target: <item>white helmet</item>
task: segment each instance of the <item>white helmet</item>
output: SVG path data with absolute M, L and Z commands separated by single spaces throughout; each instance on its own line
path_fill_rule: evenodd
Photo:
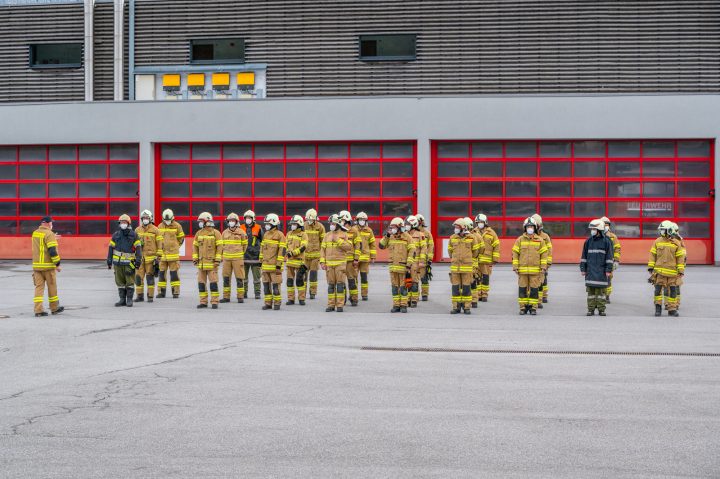
M 475 217 L 475 222 L 476 224 L 481 222 L 486 224 L 487 226 L 488 220 L 488 219 L 486 215 L 481 213 Z
M 589 224 L 588 228 L 592 230 L 593 229 L 595 229 L 599 231 L 604 231 L 604 229 L 606 222 L 601 219 L 593 219 Z
M 253 210 L 247 210 L 243 215 L 244 218 L 250 218 L 254 221 L 256 216 Z
M 523 230 L 525 230 L 529 227 L 532 226 L 537 228 L 537 223 L 534 217 L 529 217 L 524 220 L 523 225 Z
M 356 216 L 356 220 L 363 220 L 367 221 L 368 219 L 368 215 L 364 212 L 359 212 Z
M 290 221 L 289 220 L 289 225 L 296 224 L 301 228 L 305 227 L 304 226 L 304 221 L 301 215 L 294 215 Z
M 425 218 L 422 214 L 418 213 L 415 216 L 418 220 L 422 226 L 425 226 Z
M 312 208 L 308 209 L 305 215 L 305 220 L 312 221 L 316 221 L 318 215 L 316 210 Z
M 467 224 L 464 218 L 459 218 L 454 221 L 453 226 L 456 226 L 462 229 L 462 230 L 466 230 L 467 228 Z
M 411 228 L 417 228 L 421 225 L 417 217 L 413 215 L 410 216 L 408 216 L 406 220 L 407 224 L 409 224 Z
M 464 217 L 463 220 L 465 223 L 466 227 L 468 230 L 472 230 L 474 226 L 474 223 L 472 219 L 468 217 Z
M 536 213 L 531 216 L 531 217 L 534 221 L 537 227 L 542 227 L 543 223 L 542 217 L 538 214 Z
M 271 214 L 266 215 L 264 220 L 265 224 L 269 224 L 276 227 L 280 225 L 280 221 L 278 215 L 273 213 L 269 213 Z
M 351 223 L 352 221 L 352 216 L 350 212 L 346 210 L 343 210 L 338 213 L 339 218 L 346 223 Z
M 607 225 L 610 226 L 612 224 L 610 219 L 608 217 L 604 216 L 603 217 L 599 219 Z
M 208 212 L 202 212 L 198 217 L 198 221 L 204 221 L 207 223 L 213 223 L 213 219 L 212 215 Z
M 333 214 L 329 216 L 328 220 L 330 224 L 338 224 L 338 226 L 341 222 L 339 215 L 335 214 Z
M 392 219 L 390 223 L 390 226 L 397 226 L 398 228 L 401 227 L 405 224 L 405 222 L 402 218 L 398 217 L 396 217 Z
M 168 208 L 163 211 L 162 216 L 163 220 L 173 220 L 174 218 L 174 214 L 172 210 Z
M 672 222 L 668 220 L 663 220 L 658 227 L 659 234 L 663 236 L 668 236 L 672 234 L 671 232 L 673 228 L 673 224 Z
M 145 218 L 145 217 L 149 218 L 152 223 L 153 219 L 153 215 L 151 211 L 146 209 L 142 211 L 140 215 L 140 219 Z

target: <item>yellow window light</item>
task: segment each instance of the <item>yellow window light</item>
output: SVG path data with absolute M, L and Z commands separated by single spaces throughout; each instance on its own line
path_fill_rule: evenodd
M 212 83 L 214 87 L 218 86 L 223 87 L 229 87 L 230 83 L 230 73 L 212 73 Z
M 163 88 L 168 89 L 172 89 L 179 88 L 181 84 L 181 78 L 179 74 L 163 74 Z
M 237 74 L 237 82 L 238 86 L 254 86 L 255 82 L 255 72 L 242 72 Z
M 192 73 L 187 75 L 188 88 L 201 88 L 205 86 L 205 73 Z

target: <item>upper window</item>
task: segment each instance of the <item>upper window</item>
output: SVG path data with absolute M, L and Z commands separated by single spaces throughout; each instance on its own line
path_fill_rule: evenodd
M 82 54 L 83 47 L 82 43 L 56 43 L 52 44 L 38 44 L 30 45 L 30 64 L 31 68 L 78 68 L 82 66 Z
M 412 34 L 388 34 L 384 35 L 361 35 L 359 40 L 360 46 L 360 60 L 365 61 L 412 61 L 416 59 L 416 35 Z
M 229 39 L 191 40 L 191 52 L 190 63 L 244 63 L 245 59 L 245 48 L 244 39 L 238 38 L 233 38 Z

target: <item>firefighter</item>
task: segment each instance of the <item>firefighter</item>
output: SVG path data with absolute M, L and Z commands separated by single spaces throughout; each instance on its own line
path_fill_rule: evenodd
M 431 233 L 423 215 L 419 213 L 415 215 L 418 219 L 421 225 L 420 230 L 422 232 L 426 235 L 427 241 L 427 254 L 426 265 L 421 276 L 421 301 L 428 301 L 429 291 L 429 284 L 432 278 L 432 263 L 434 260 L 434 252 L 435 248 L 433 235 Z
M 361 212 L 356 215 L 356 224 L 361 236 L 361 244 L 359 260 L 360 289 L 362 301 L 367 301 L 369 292 L 369 283 L 368 279 L 370 263 L 374 263 L 376 258 L 376 240 L 375 235 L 372 229 L 368 224 L 368 214 Z
M 420 298 L 420 282 L 422 277 L 425 273 L 425 269 L 427 256 L 427 237 L 420 229 L 420 223 L 416 216 L 412 215 L 406 218 L 406 228 L 407 232 L 411 237 L 415 246 L 415 261 L 413 262 L 410 274 L 411 280 L 411 284 L 408 294 L 408 303 L 409 307 L 413 308 L 417 307 L 418 302 Z
M 484 243 L 472 234 L 464 218 L 459 218 L 453 223 L 454 234 L 449 238 L 448 251 L 451 261 L 450 274 L 452 297 L 452 308 L 449 314 L 459 314 L 463 309 L 465 314 L 471 314 L 473 274 L 475 260 L 484 250 Z
M 613 268 L 613 272 L 610 276 L 608 282 L 608 286 L 605 297 L 606 303 L 610 304 L 610 296 L 612 292 L 612 279 L 614 275 L 614 271 L 618 269 L 621 257 L 621 245 L 616 235 L 611 230 L 612 224 L 610 219 L 606 217 L 602 217 L 601 220 L 603 221 L 605 226 L 604 231 L 606 237 L 610 239 L 613 244 L 613 257 L 614 261 Z
M 650 256 L 648 264 L 648 270 L 651 275 L 650 280 L 654 286 L 655 316 L 661 316 L 663 300 L 664 297 L 669 316 L 678 317 L 677 304 L 677 280 L 684 275 L 686 254 L 679 239 L 673 237 L 675 231 L 672 222 L 665 220 L 658 226 L 659 236 L 655 241 L 650 251 Z
M 490 289 L 490 278 L 492 274 L 493 266 L 500 260 L 500 242 L 497 233 L 489 226 L 487 215 L 480 213 L 475 218 L 475 226 L 477 232 L 483 240 L 483 252 L 479 257 L 479 270 L 480 274 L 479 283 L 479 301 L 487 303 Z
M 325 233 L 325 228 L 323 224 L 318 221 L 318 215 L 316 209 L 308 209 L 305 215 L 305 232 L 308 238 L 308 244 L 305 253 L 305 265 L 307 272 L 307 276 L 304 280 L 306 295 L 309 291 L 309 298 L 314 300 L 317 293 L 318 285 L 318 272 L 320 264 L 320 251 Z
M 325 312 L 333 312 L 331 311 L 343 312 L 343 308 L 345 303 L 345 283 L 346 281 L 345 272 L 347 261 L 347 255 L 353 251 L 354 247 L 342 225 L 342 222 L 337 214 L 332 214 L 329 219 L 329 231 L 325 234 L 321 245 L 319 262 L 321 267 L 326 273 L 326 278 L 328 285 L 328 304 Z
M 236 282 L 236 295 L 238 303 L 243 303 L 245 295 L 245 274 L 244 257 L 248 242 L 248 238 L 244 231 L 240 226 L 240 221 L 239 216 L 235 213 L 230 213 L 226 218 L 227 227 L 222 234 L 222 252 L 223 266 L 222 270 L 223 288 L 223 298 L 218 302 L 223 303 L 230 303 L 231 289 L 231 280 L 234 273 Z
M 282 280 L 282 273 L 287 246 L 285 235 L 279 229 L 280 221 L 278 215 L 271 213 L 266 216 L 264 222 L 265 231 L 262 239 L 259 256 L 259 260 L 261 264 L 264 293 L 264 303 L 263 310 L 279 310 L 281 305 L 282 299 L 280 288 Z
M 405 223 L 402 218 L 396 217 L 391 222 L 384 236 L 381 240 L 379 244 L 380 249 L 388 249 L 389 253 L 389 269 L 393 302 L 391 313 L 407 313 L 408 297 L 408 292 L 405 282 L 406 274 L 410 273 L 413 264 L 415 260 L 415 246 L 412 237 L 407 233 L 403 231 Z
M 531 217 L 525 219 L 523 225 L 524 233 L 516 240 L 512 249 L 512 269 L 518 276 L 519 294 L 518 299 L 521 315 L 530 314 L 535 316 L 539 303 L 539 292 L 547 268 L 548 248 L 544 239 L 537 233 L 537 222 Z
M 305 253 L 308 243 L 308 237 L 304 230 L 304 221 L 302 216 L 298 215 L 294 215 L 289 223 L 289 231 L 287 237 L 287 271 L 286 275 L 287 295 L 288 299 L 286 305 L 294 305 L 297 292 L 298 302 L 300 306 L 305 305 L 306 294 L 306 290 L 304 286 L 304 279 L 306 274 L 305 257 Z
M 547 267 L 543 275 L 543 279 L 540 291 L 540 298 L 541 302 L 537 305 L 540 309 L 544 308 L 542 304 L 548 302 L 548 283 L 547 279 L 548 275 L 548 270 L 553 262 L 553 251 L 551 238 L 544 229 L 542 218 L 539 214 L 535 213 L 532 217 L 534 219 L 537 226 L 537 233 L 545 242 L 548 251 L 547 258 Z
M 579 267 L 581 272 L 584 277 L 587 295 L 587 305 L 588 309 L 587 316 L 594 316 L 596 309 L 601 317 L 606 315 L 606 290 L 609 284 L 613 269 L 614 261 L 613 257 L 614 253 L 613 241 L 605 235 L 606 222 L 602 219 L 594 219 L 589 224 L 590 236 L 585 240 Z
M 196 308 L 208 308 L 208 291 L 207 284 L 209 281 L 209 289 L 211 308 L 217 310 L 220 297 L 218 282 L 218 268 L 222 260 L 223 244 L 222 234 L 215 228 L 212 214 L 203 211 L 198 217 L 197 224 L 199 229 L 194 236 L 192 260 L 198 271 L 198 286 L 200 302 Z
M 477 308 L 480 296 L 481 273 L 479 260 L 480 260 L 479 256 L 473 257 L 473 278 L 471 286 L 471 308 Z M 473 220 L 468 217 L 461 218 L 468 231 L 468 233 L 474 236 L 478 242 L 483 242 L 482 235 L 481 235 L 475 225 Z
M 45 288 L 47 284 L 48 300 L 51 314 L 55 315 L 64 312 L 64 307 L 59 305 L 59 301 L 57 289 L 57 273 L 61 272 L 60 259 L 56 235 L 52 232 L 53 220 L 50 216 L 43 217 L 38 228 L 32 234 L 32 256 L 33 281 L 35 288 L 33 301 L 35 318 L 49 315 L 43 310 Z
M 114 306 L 118 307 L 122 306 L 133 307 L 133 302 L 135 271 L 137 266 L 142 264 L 143 258 L 141 241 L 131 227 L 131 220 L 128 214 L 124 214 L 119 217 L 118 222 L 119 228 L 112 236 L 109 244 L 108 253 L 106 261 L 109 269 L 115 266 L 115 280 L 118 288 L 119 300 Z
M 361 255 L 365 253 L 369 254 L 369 251 L 362 251 L 362 241 L 360 232 L 358 228 L 352 224 L 352 216 L 349 211 L 343 210 L 338 213 L 343 229 L 347 232 L 348 238 L 355 248 L 347 254 L 346 277 L 347 275 L 347 291 L 350 301 L 351 306 L 358 306 L 358 293 L 359 260 Z
M 135 233 L 142 242 L 143 260 L 136 270 L 135 283 L 137 296 L 134 301 L 139 302 L 144 302 L 144 282 L 147 281 L 147 298 L 148 302 L 153 302 L 156 274 L 159 270 L 159 259 L 163 254 L 163 236 L 160 231 L 153 223 L 153 217 L 152 212 L 146 209 L 141 212 L 140 219 L 140 225 L 135 229 Z
M 162 238 L 162 254 L 160 255 L 158 287 L 159 291 L 156 297 L 161 298 L 166 298 L 167 279 L 168 270 L 169 272 L 170 286 L 173 298 L 178 298 L 180 291 L 180 280 L 179 276 L 180 256 L 179 257 L 180 248 L 184 242 L 185 234 L 181 225 L 175 221 L 172 209 L 164 209 L 162 216 L 162 222 L 159 227 L 159 231 Z
M 249 210 L 244 213 L 244 223 L 241 227 L 243 231 L 247 236 L 248 242 L 244 257 L 244 267 L 246 282 L 249 281 L 250 272 L 252 271 L 254 295 L 255 299 L 260 299 L 261 266 L 260 265 L 260 252 L 264 234 L 262 228 L 255 222 L 256 216 L 252 210 Z M 248 295 L 249 284 L 245 292 L 245 299 Z
M 672 223 L 673 231 L 673 238 L 679 240 L 682 247 L 685 255 L 685 260 L 684 262 L 687 266 L 687 252 L 686 245 L 683 238 L 680 234 L 679 230 L 679 226 L 674 222 Z M 676 298 L 677 310 L 681 309 L 680 308 L 681 300 L 681 287 L 684 282 L 684 273 L 681 277 L 680 274 L 677 279 L 676 289 L 677 293 Z

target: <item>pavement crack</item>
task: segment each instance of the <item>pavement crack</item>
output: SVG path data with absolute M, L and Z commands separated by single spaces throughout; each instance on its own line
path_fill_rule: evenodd
M 151 322 L 148 324 L 142 324 L 144 323 L 148 323 L 149 320 L 139 320 L 116 327 L 111 328 L 107 328 L 89 331 L 80 335 L 75 337 L 82 337 L 94 334 L 98 334 L 108 332 L 120 330 L 133 329 L 143 329 L 159 325 L 167 324 L 167 321 L 163 322 Z M 142 326 L 135 326 L 140 325 Z
M 28 391 L 21 391 L 5 397 L 0 398 L 0 401 L 12 399 L 14 399 L 23 395 L 23 394 Z
M 293 336 L 321 329 L 323 325 L 319 325 L 310 328 L 294 332 L 291 333 L 286 336 L 288 337 L 293 337 Z

